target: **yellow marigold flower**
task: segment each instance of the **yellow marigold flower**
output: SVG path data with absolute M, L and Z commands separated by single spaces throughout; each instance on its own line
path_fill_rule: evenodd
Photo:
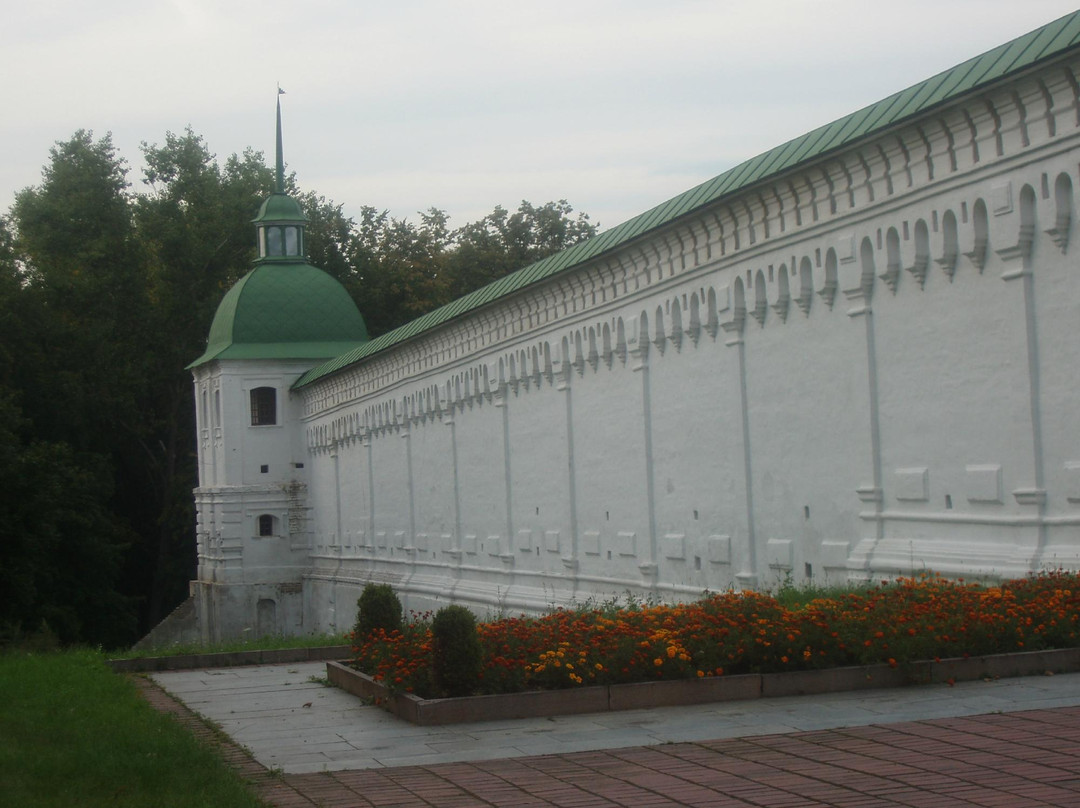
M 655 666 L 659 667 L 663 665 L 663 659 L 659 658 L 655 658 L 653 662 Z

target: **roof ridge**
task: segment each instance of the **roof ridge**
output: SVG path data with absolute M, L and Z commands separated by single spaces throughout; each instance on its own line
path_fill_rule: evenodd
M 305 373 L 294 386 L 298 388 L 390 347 L 449 322 L 482 305 L 609 252 L 696 209 L 709 205 L 758 181 L 834 151 L 1001 78 L 1058 55 L 1080 44 L 1080 9 L 1059 18 L 842 117 L 775 146 L 591 238 L 531 264 L 425 314 Z

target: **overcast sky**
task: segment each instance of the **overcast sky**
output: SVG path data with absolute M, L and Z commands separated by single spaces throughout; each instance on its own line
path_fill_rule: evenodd
M 450 213 L 452 227 L 481 217 L 498 204 L 514 209 L 523 198 L 538 204 L 563 197 L 606 229 L 773 146 L 879 99 L 1074 10 L 1065 0 L 662 0 L 494 0 L 23 0 L 0 0 L 0 76 L 4 77 L 5 114 L 0 119 L 0 211 L 7 211 L 18 189 L 38 183 L 51 146 L 83 127 L 100 136 L 110 131 L 120 154 L 129 161 L 134 190 L 142 190 L 140 142 L 161 143 L 167 131 L 181 132 L 190 125 L 221 160 L 250 146 L 273 157 L 275 86 L 283 86 L 285 159 L 304 190 L 317 190 L 355 216 L 365 204 L 417 221 L 416 211 L 435 206 Z

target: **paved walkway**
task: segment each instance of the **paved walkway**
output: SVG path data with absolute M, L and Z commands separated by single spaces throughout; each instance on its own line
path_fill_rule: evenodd
M 595 715 L 417 728 L 316 681 L 325 671 L 319 662 L 293 665 L 159 673 L 152 680 L 193 710 L 214 721 L 237 743 L 251 751 L 255 761 L 226 750 L 263 795 L 277 806 L 434 806 L 454 808 L 497 806 L 633 807 L 674 806 L 848 806 L 852 808 L 887 806 L 1080 806 L 1080 674 L 753 701 Z M 185 708 L 148 683 L 150 700 L 198 725 Z

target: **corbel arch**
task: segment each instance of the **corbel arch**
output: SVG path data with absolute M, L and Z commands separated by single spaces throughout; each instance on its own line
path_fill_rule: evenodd
M 679 300 L 677 298 L 672 301 L 671 313 L 670 340 L 677 350 L 681 350 L 683 334 L 682 312 Z
M 1073 188 L 1070 176 L 1062 171 L 1057 177 L 1054 184 L 1054 223 L 1046 231 L 1055 245 L 1065 254 L 1067 250 L 1073 216 Z
M 799 292 L 796 302 L 803 314 L 808 316 L 810 311 L 814 291 L 813 272 L 812 263 L 809 257 L 805 256 L 801 259 L 798 272 L 798 278 Z
M 953 210 L 946 210 L 942 216 L 941 224 L 943 241 L 941 258 L 936 259 L 951 282 L 954 277 L 959 249 L 959 241 L 957 220 Z
M 759 324 L 760 326 L 764 326 L 767 309 L 768 308 L 766 283 L 764 273 L 761 269 L 758 269 L 754 275 L 754 306 L 750 313 Z
M 924 288 L 930 258 L 929 231 L 925 220 L 920 218 L 915 222 L 914 233 L 915 252 L 913 264 L 906 269 L 915 277 L 920 289 Z
M 831 310 L 834 304 L 836 293 L 839 286 L 837 254 L 835 248 L 830 247 L 826 252 L 823 283 L 818 293 L 827 306 Z M 810 260 L 804 258 L 804 263 Z
M 989 223 L 987 207 L 983 198 L 977 198 L 972 207 L 972 249 L 964 253 L 980 272 L 984 269 L 989 247 Z
M 899 233 L 895 227 L 891 227 L 887 230 L 885 239 L 886 253 L 886 270 L 879 276 L 883 279 L 890 290 L 895 294 L 897 290 L 902 262 Z M 868 240 L 864 240 L 865 247 Z M 864 265 L 864 276 L 865 274 L 865 263 Z
M 786 322 L 791 300 L 788 270 L 786 264 L 781 264 L 777 274 L 777 296 L 772 308 L 780 318 L 781 322 Z

